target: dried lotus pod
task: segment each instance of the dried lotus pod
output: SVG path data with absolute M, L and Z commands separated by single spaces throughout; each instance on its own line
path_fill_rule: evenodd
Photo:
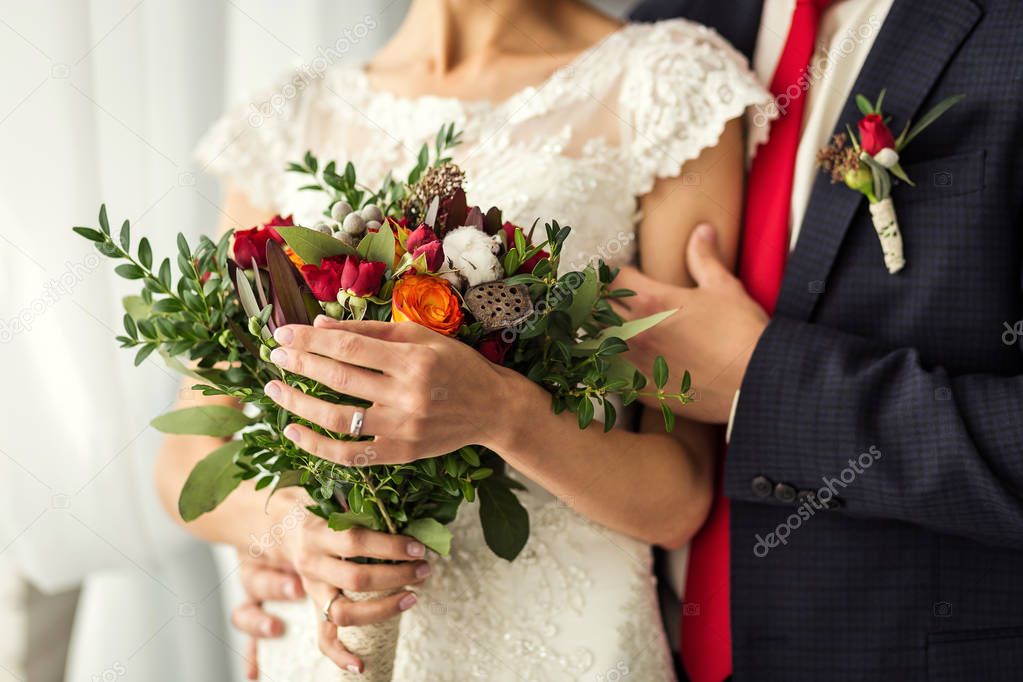
M 510 285 L 501 280 L 479 284 L 470 288 L 464 294 L 465 305 L 473 315 L 483 326 L 484 330 L 489 331 L 510 327 L 525 319 L 533 313 L 534 309 L 527 285 L 521 284 Z

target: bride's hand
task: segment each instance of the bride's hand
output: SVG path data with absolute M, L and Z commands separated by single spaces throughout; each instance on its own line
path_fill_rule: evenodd
M 430 572 L 430 566 L 424 560 L 426 547 L 412 538 L 357 528 L 339 532 L 329 529 L 325 520 L 308 513 L 298 528 L 286 537 L 285 550 L 317 612 L 317 618 L 329 602 L 329 621 L 320 623 L 317 631 L 320 651 L 341 668 L 361 673 L 363 662 L 344 648 L 337 636 L 337 627 L 366 625 L 385 621 L 412 607 L 417 602 L 415 593 L 401 588 L 422 583 Z M 353 602 L 344 597 L 344 592 L 390 591 L 395 589 L 400 590 L 391 596 L 367 601 Z M 347 561 L 342 557 L 364 557 L 397 561 L 403 563 L 369 564 Z
M 347 466 L 402 463 L 447 453 L 469 444 L 488 445 L 496 435 L 495 410 L 508 410 L 509 402 L 524 397 L 519 376 L 492 363 L 467 345 L 413 323 L 336 321 L 322 316 L 311 326 L 290 325 L 278 328 L 274 338 L 282 345 L 271 353 L 271 360 L 282 368 L 307 377 L 340 392 L 373 402 L 365 411 L 361 434 L 376 436 L 372 442 L 341 441 L 328 438 L 298 424 L 287 425 L 285 435 L 309 453 Z M 324 402 L 276 380 L 266 386 L 266 394 L 287 410 L 334 432 L 348 433 L 356 408 Z

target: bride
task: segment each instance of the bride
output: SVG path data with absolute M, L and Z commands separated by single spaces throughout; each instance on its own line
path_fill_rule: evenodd
M 403 613 L 394 680 L 615 680 L 626 674 L 643 682 L 674 679 L 655 594 L 650 545 L 682 548 L 702 524 L 710 504 L 716 432 L 682 420 L 669 436 L 659 413 L 636 414 L 632 429 L 579 429 L 573 415 L 554 415 L 544 392 L 522 376 L 490 363 L 464 345 L 416 327 L 382 333 L 372 327 L 321 324 L 280 337 L 283 349 L 273 360 L 297 372 L 345 382 L 345 391 L 371 399 L 363 432 L 377 436 L 376 463 L 424 458 L 477 442 L 497 451 L 526 488 L 518 493 L 531 518 L 531 537 L 519 558 L 510 563 L 491 555 L 469 505 L 452 525 L 455 537 L 449 558 L 430 557 L 415 540 L 360 530 L 335 533 L 303 508 L 303 494 L 290 487 L 272 497 L 243 488 L 188 528 L 207 541 L 227 543 L 298 572 L 309 601 L 264 605 L 285 622 L 285 636 L 260 644 L 260 668 L 270 680 L 297 682 L 337 679 L 337 667 L 359 672 L 365 663 L 340 646 L 336 626 L 374 623 Z M 321 158 L 352 160 L 371 186 L 389 169 L 412 167 L 417 150 L 447 121 L 465 132 L 453 160 L 467 172 L 466 191 L 475 204 L 501 206 L 509 220 L 522 225 L 553 218 L 574 228 L 565 248 L 565 267 L 577 269 L 596 256 L 615 266 L 638 260 L 645 272 L 670 283 L 691 284 L 682 257 L 688 236 L 700 221 L 715 224 L 723 259 L 733 262 L 741 213 L 743 143 L 741 118 L 748 106 L 768 102 L 741 57 L 714 32 L 686 21 L 624 26 L 576 0 L 415 0 L 395 37 L 367 64 L 337 64 L 314 80 L 298 75 L 225 116 L 201 143 L 200 157 L 230 188 L 224 214 L 232 228 L 261 223 L 274 213 L 293 214 L 300 225 L 316 222 L 318 209 L 282 169 L 308 149 Z M 161 498 L 176 519 L 176 499 L 190 468 L 213 444 L 200 438 L 168 437 L 156 472 Z M 347 423 L 348 413 L 274 383 L 267 390 L 281 405 L 318 423 Z M 295 425 L 288 435 L 312 453 L 342 462 L 351 455 Z M 355 604 L 343 592 L 397 589 L 393 596 Z M 368 565 L 344 560 L 357 555 L 401 561 Z M 379 374 L 362 369 L 374 353 L 383 353 Z M 410 343 L 403 354 L 386 352 L 387 344 Z M 421 362 L 409 369 L 408 353 Z M 325 606 L 330 621 L 318 622 Z

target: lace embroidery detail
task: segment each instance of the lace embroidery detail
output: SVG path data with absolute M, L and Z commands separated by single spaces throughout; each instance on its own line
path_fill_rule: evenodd
M 197 154 L 208 167 L 248 193 L 255 204 L 311 224 L 318 214 L 312 194 L 297 191 L 304 179 L 283 172 L 283 164 L 310 149 L 320 157 L 353 160 L 365 184 L 376 185 L 390 168 L 405 172 L 441 125 L 452 120 L 465 131 L 453 158 L 466 172 L 473 202 L 503 207 L 507 218 L 524 226 L 552 218 L 575 228 L 565 248 L 563 268 L 577 269 L 596 256 L 616 266 L 634 260 L 637 199 L 651 188 L 656 178 L 679 175 L 683 164 L 717 141 L 726 123 L 754 104 L 770 101 L 738 54 L 709 29 L 682 20 L 624 27 L 537 87 L 525 89 L 503 103 L 467 102 L 438 97 L 407 99 L 370 89 L 359 66 L 340 65 L 281 104 L 286 84 L 227 114 L 204 139 Z M 435 572 L 423 586 L 419 604 L 404 615 L 395 679 L 406 681 L 523 680 L 593 680 L 628 667 L 631 679 L 655 682 L 674 679 L 660 620 L 648 546 L 592 523 L 534 486 L 520 498 L 531 512 L 532 536 L 522 556 L 512 564 L 495 558 L 485 546 L 473 506 L 464 508 L 456 522 L 452 557 L 435 562 Z M 274 604 L 288 625 L 285 639 L 260 642 L 261 667 L 270 679 L 309 682 L 333 680 L 331 665 L 315 648 L 315 613 L 309 604 Z M 261 102 L 280 103 L 268 117 L 248 121 Z

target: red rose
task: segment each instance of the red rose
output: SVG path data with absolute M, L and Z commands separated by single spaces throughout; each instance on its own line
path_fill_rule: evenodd
M 346 256 L 340 283 L 340 288 L 352 296 L 361 297 L 373 296 L 379 292 L 382 285 L 382 279 L 388 265 L 381 262 L 361 261 L 358 256 Z
M 868 154 L 874 156 L 884 148 L 895 148 L 895 140 L 893 134 L 884 122 L 881 115 L 874 113 L 863 117 L 858 124 L 861 148 Z
M 382 286 L 382 279 L 386 269 L 386 264 L 376 262 L 362 261 L 357 255 L 324 257 L 319 267 L 309 264 L 302 266 L 301 271 L 315 297 L 321 301 L 336 301 L 339 292 L 344 291 L 352 296 L 365 297 L 377 294 Z
M 494 332 L 482 338 L 478 346 L 477 350 L 490 361 L 496 364 L 501 365 L 504 361 L 507 353 L 512 345 L 502 338 L 502 332 Z
M 252 262 L 254 259 L 259 267 L 266 267 L 266 244 L 271 239 L 281 245 L 284 241 L 275 228 L 279 226 L 294 226 L 293 220 L 291 215 L 285 218 L 277 215 L 261 227 L 256 227 L 246 230 L 236 230 L 234 234 L 233 253 L 234 260 L 244 269 L 252 268 Z
M 436 272 L 443 266 L 444 258 L 442 243 L 432 229 L 427 224 L 422 224 L 408 236 L 406 243 L 406 251 L 414 258 L 424 255 L 427 265 L 427 269 L 431 272 Z
M 314 295 L 319 301 L 336 301 L 338 292 L 340 291 L 343 268 L 347 257 L 343 256 L 335 256 L 322 259 L 320 266 L 308 264 L 301 267 L 301 272 Z
M 541 250 L 522 264 L 514 274 L 528 274 L 532 272 L 536 264 L 550 256 L 546 251 Z M 514 246 L 514 235 L 516 226 L 509 222 L 505 222 L 502 227 L 504 231 L 507 245 L 511 248 Z M 528 238 L 526 240 L 527 246 L 532 246 Z

